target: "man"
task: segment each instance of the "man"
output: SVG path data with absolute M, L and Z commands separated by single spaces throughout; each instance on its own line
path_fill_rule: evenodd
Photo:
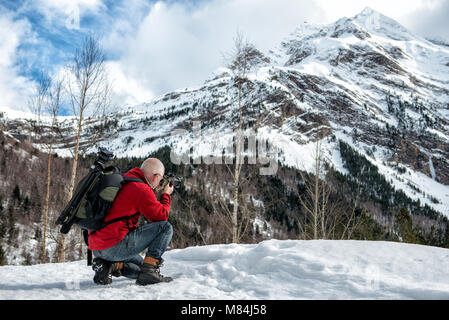
M 156 198 L 155 192 L 160 190 L 159 184 L 163 177 L 165 169 L 161 161 L 155 158 L 149 158 L 144 161 L 141 166 L 130 170 L 124 176 L 142 179 L 142 183 L 136 182 L 129 182 L 124 185 L 114 201 L 104 221 L 118 220 L 95 232 L 91 232 L 89 236 L 89 247 L 95 256 L 92 266 L 95 272 L 94 282 L 98 284 L 109 284 L 113 281 L 111 275 L 118 276 L 123 276 L 134 279 L 138 285 L 145 285 L 162 282 L 170 282 L 172 278 L 161 275 L 159 271 L 163 261 L 162 256 L 170 241 L 173 233 L 172 226 L 168 221 L 173 185 L 166 184 L 159 202 Z M 137 226 L 141 213 L 152 222 L 137 228 Z M 138 254 L 147 249 L 145 260 Z

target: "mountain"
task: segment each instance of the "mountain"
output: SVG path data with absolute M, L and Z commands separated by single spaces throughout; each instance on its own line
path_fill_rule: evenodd
M 416 245 L 377 241 L 325 241 L 276 240 L 272 239 L 255 244 L 238 244 L 199 246 L 167 251 L 164 255 L 165 261 L 160 273 L 174 277 L 174 282 L 152 285 L 151 289 L 137 286 L 134 279 L 114 278 L 111 285 L 100 287 L 93 283 L 93 272 L 84 260 L 69 263 L 45 264 L 30 266 L 0 266 L 0 275 L 2 282 L 0 289 L 0 299 L 77 300 L 139 299 L 152 300 L 204 300 L 209 299 L 242 300 L 341 299 L 449 299 L 449 281 L 447 275 L 447 249 Z
M 373 10 L 368 8 L 352 18 L 344 18 L 327 25 L 302 24 L 277 47 L 265 55 L 256 49 L 253 64 L 244 88 L 244 124 L 256 130 L 259 137 L 278 149 L 277 159 L 284 165 L 311 170 L 310 148 L 316 138 L 322 137 L 329 162 L 342 172 L 346 172 L 334 151 L 338 149 L 338 139 L 347 142 L 378 168 L 380 173 L 409 196 L 445 214 L 449 211 L 449 62 L 449 47 L 431 42 L 412 33 L 395 21 Z M 102 145 L 123 156 L 144 156 L 164 145 L 170 145 L 178 155 L 194 148 L 193 157 L 221 154 L 233 137 L 238 117 L 236 98 L 237 92 L 231 70 L 223 68 L 223 72 L 204 82 L 203 86 L 195 89 L 174 91 L 150 102 L 125 108 L 109 117 L 114 127 Z M 68 118 L 62 121 L 63 127 L 70 129 L 75 120 Z M 433 197 L 434 201 L 420 193 L 416 194 L 416 188 L 424 190 Z M 95 121 L 93 117 L 84 134 L 87 138 Z M 184 136 L 172 135 L 175 129 L 184 129 Z M 201 121 L 200 126 L 194 131 L 193 121 Z M 57 153 L 67 154 L 61 145 Z
M 271 199 L 281 191 L 289 203 L 298 195 L 298 183 L 295 176 L 298 170 L 314 173 L 314 152 L 316 141 L 320 141 L 326 161 L 353 191 L 360 184 L 363 191 L 363 204 L 380 224 L 391 229 L 392 208 L 406 207 L 416 222 L 428 228 L 436 222 L 445 233 L 449 206 L 449 47 L 442 41 L 430 41 L 414 34 L 395 21 L 367 7 L 355 17 L 341 19 L 328 25 L 301 24 L 276 47 L 265 53 L 253 47 L 249 53 L 250 65 L 242 86 L 243 121 L 246 138 L 244 153 L 263 169 L 258 173 L 267 177 L 263 183 L 282 187 L 272 191 Z M 133 106 L 127 106 L 103 119 L 93 116 L 87 118 L 81 144 L 87 146 L 102 124 L 106 134 L 97 144 L 105 147 L 121 158 L 144 157 L 166 146 L 170 148 L 170 161 L 194 164 L 225 163 L 228 156 L 233 154 L 233 141 L 239 118 L 238 98 L 238 86 L 233 68 L 223 68 L 197 88 L 174 91 L 148 102 Z M 32 120 L 2 112 L 0 116 L 0 128 L 7 135 L 23 141 L 31 138 L 30 128 Z M 54 151 L 60 156 L 70 156 L 67 147 L 73 145 L 76 122 L 75 117 L 60 117 L 62 137 Z M 291 217 L 278 219 L 288 224 L 288 229 L 297 228 L 293 214 L 297 207 L 289 204 L 285 210 L 292 213 Z M 222 180 L 202 174 L 195 186 L 210 186 Z M 258 202 L 267 215 L 260 221 L 269 222 L 268 206 L 254 188 L 254 203 Z M 44 120 L 42 135 L 35 137 L 34 141 L 45 141 L 48 126 Z M 96 152 L 96 146 L 87 148 L 87 152 Z M 34 146 L 45 150 L 39 143 L 35 142 Z M 270 211 L 273 215 L 284 209 Z M 432 219 L 432 223 L 425 222 L 426 217 Z

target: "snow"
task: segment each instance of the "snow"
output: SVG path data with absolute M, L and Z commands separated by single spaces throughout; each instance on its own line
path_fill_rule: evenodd
M 335 130 L 334 134 L 336 138 L 349 144 L 356 149 L 359 153 L 363 155 L 374 165 L 378 168 L 380 174 L 389 180 L 396 190 L 401 190 L 409 197 L 416 200 L 419 199 L 422 205 L 426 204 L 431 207 L 440 212 L 447 217 L 449 216 L 449 186 L 444 185 L 436 181 L 433 176 L 431 177 L 407 167 L 405 174 L 398 175 L 397 171 L 392 167 L 393 163 L 388 162 L 392 151 L 386 148 L 380 146 L 376 146 L 376 151 L 373 158 L 367 155 L 365 150 L 371 148 L 371 146 L 359 141 L 353 143 L 350 136 L 341 132 L 342 128 L 348 130 L 351 128 L 345 127 L 340 127 L 340 130 Z M 345 173 L 341 166 L 342 164 L 333 152 L 332 162 L 336 169 L 343 173 Z M 429 170 L 432 175 L 436 173 L 430 155 L 424 150 L 420 150 L 429 156 Z M 415 190 L 411 186 L 423 190 L 417 194 Z M 429 195 L 430 195 L 439 202 L 435 203 Z M 326 148 L 330 149 L 331 147 Z
M 16 118 L 25 119 L 34 119 L 37 117 L 30 112 L 32 111 L 28 111 L 16 110 L 12 109 L 5 106 L 3 106 L 0 109 L 0 113 L 1 111 L 3 113 L 3 117 L 7 119 L 18 119 Z
M 253 228 L 256 232 L 258 227 L 258 232 L 264 237 L 268 238 L 272 238 L 273 236 L 273 230 L 270 223 L 263 219 L 261 219 L 256 213 L 256 216 L 253 223 Z M 263 207 L 263 202 L 262 205 Z
M 433 180 L 435 180 L 436 176 L 435 168 L 434 168 L 432 160 L 432 156 L 429 156 L 429 170 L 431 174 Z
M 449 299 L 449 279 L 446 274 L 449 261 L 449 249 L 391 242 L 358 241 L 302 240 L 276 240 L 272 239 L 256 244 L 237 244 L 200 246 L 167 251 L 164 256 L 165 265 L 161 270 L 162 274 L 174 277 L 174 281 L 145 287 L 136 286 L 134 280 L 123 278 L 113 278 L 113 284 L 99 287 L 92 282 L 93 272 L 84 260 L 66 263 L 28 266 L 0 266 L 0 299 L 50 299 L 54 300 L 77 299 L 170 299 L 227 299 L 364 299 Z

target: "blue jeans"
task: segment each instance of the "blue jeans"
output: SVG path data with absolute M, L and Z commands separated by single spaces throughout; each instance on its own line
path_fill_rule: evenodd
M 157 259 L 161 259 L 162 255 L 168 246 L 173 234 L 173 230 L 171 224 L 167 221 L 160 221 L 158 222 L 148 223 L 127 234 L 123 240 L 111 247 L 104 250 L 93 250 L 93 255 L 108 261 L 120 261 L 124 263 L 124 267 L 122 271 L 123 276 L 134 279 L 136 279 L 140 271 L 140 267 L 143 263 L 143 259 L 139 254 L 147 248 L 146 256 L 150 256 Z

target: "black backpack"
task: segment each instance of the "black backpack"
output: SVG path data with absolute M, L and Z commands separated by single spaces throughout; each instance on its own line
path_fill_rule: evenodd
M 92 231 L 97 231 L 114 222 L 129 218 L 131 217 L 129 216 L 120 217 L 106 222 L 104 220 L 116 197 L 123 186 L 127 182 L 136 182 L 145 183 L 140 179 L 121 176 L 119 168 L 112 166 L 106 168 L 98 178 L 92 182 L 83 198 L 82 197 L 77 210 L 76 208 L 74 224 L 75 224 L 85 230 Z M 79 189 L 83 188 L 84 179 L 89 178 L 86 175 L 80 182 L 75 191 L 75 194 Z
M 113 155 L 105 149 L 100 148 L 99 156 L 90 169 L 89 173 L 79 182 L 75 190 L 71 199 L 66 206 L 55 223 L 62 226 L 60 232 L 64 234 L 68 233 L 74 224 L 78 225 L 83 231 L 83 236 L 87 246 L 89 231 L 97 231 L 112 223 L 123 220 L 129 220 L 135 215 L 119 217 L 106 222 L 104 220 L 107 214 L 119 192 L 125 183 L 130 182 L 146 183 L 140 179 L 122 176 L 119 169 L 114 166 L 105 167 L 104 163 L 112 159 Z M 92 253 L 88 249 L 88 265 L 91 264 Z

